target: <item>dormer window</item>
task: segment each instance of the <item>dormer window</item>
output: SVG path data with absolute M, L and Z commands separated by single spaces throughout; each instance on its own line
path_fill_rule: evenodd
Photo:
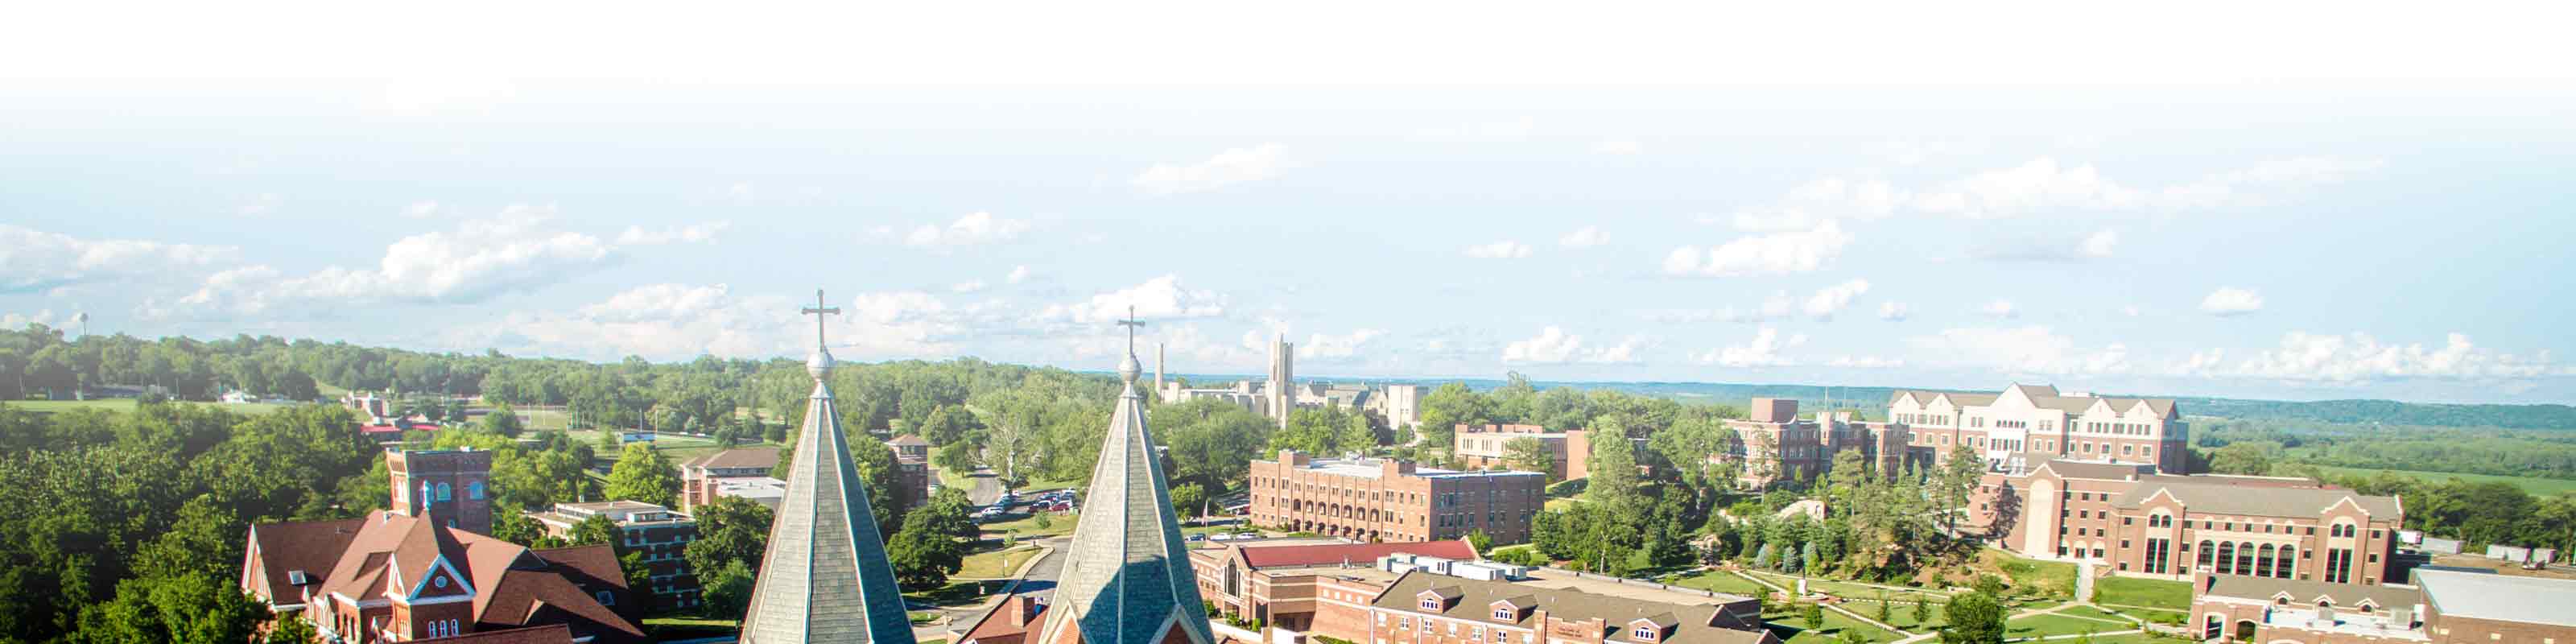
M 287 577 L 290 584 L 299 586 L 311 583 L 311 582 L 305 570 L 291 570 L 287 572 Z
M 1419 607 L 1425 610 L 1438 611 L 1443 609 L 1441 600 L 1435 597 L 1425 597 L 1419 602 Z
M 1639 626 L 1632 629 L 1632 638 L 1641 641 L 1653 641 L 1656 639 L 1657 631 L 1651 627 L 1643 626 Z
M 1494 609 L 1493 618 L 1499 620 L 1517 620 L 1516 610 L 1508 606 L 1499 606 Z

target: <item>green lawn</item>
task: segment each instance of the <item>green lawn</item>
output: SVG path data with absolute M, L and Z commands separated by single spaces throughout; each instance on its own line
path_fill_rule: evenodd
M 2006 639 L 2079 634 L 2089 632 L 2104 632 L 2136 629 L 2134 625 L 2059 615 L 2036 615 L 2006 621 Z
M 2112 611 L 2152 623 L 2178 626 L 2183 625 L 2188 618 L 2188 613 L 2183 611 L 2170 611 L 2139 608 L 2111 607 Z
M 1069 534 L 1074 530 L 1077 517 L 1071 513 L 1048 513 L 1048 526 L 1042 528 L 1038 526 L 1038 517 L 1034 516 L 1010 521 L 981 524 L 980 528 L 982 532 L 990 534 L 1015 534 L 1018 538 L 1023 539 Z
M 2040 561 L 2020 558 L 2000 549 L 1989 549 L 1984 552 L 1988 563 L 2000 570 L 2007 578 L 2012 588 L 2023 594 L 2033 594 L 2070 599 L 2074 593 L 2076 569 L 2073 563 Z
M 1771 591 L 1757 583 L 1727 571 L 1712 571 L 1707 573 L 1668 582 L 1674 585 L 1744 596 L 1758 596 Z
M 2162 638 L 2146 633 L 2128 633 L 2116 635 L 2098 635 L 2092 638 L 2092 644 L 2136 644 L 2161 643 L 2170 644 L 2185 641 L 2171 638 Z M 2064 640 L 2070 642 L 2073 640 Z
M 974 604 L 990 593 L 998 591 L 1007 581 L 990 581 L 958 580 L 937 589 L 927 591 L 903 593 L 906 599 L 916 607 L 927 606 L 953 607 Z
M 2330 474 L 2356 476 L 2368 476 L 2376 472 L 2385 471 L 2401 476 L 2436 482 L 2457 478 L 2472 482 L 2504 482 L 2518 486 L 2535 496 L 2547 497 L 2576 490 L 2576 479 L 2556 479 L 2533 477 L 2398 470 L 2382 470 L 2325 466 L 2313 466 Z M 2276 471 L 2287 472 L 2286 467 L 2276 467 Z
M 1794 642 L 1798 644 L 1820 644 L 1837 641 L 1842 632 L 1848 629 L 1859 634 L 1868 642 L 1890 642 L 1901 639 L 1904 635 L 1878 628 L 1850 618 L 1829 609 L 1824 611 L 1824 624 L 1822 628 L 1809 631 L 1798 611 L 1798 605 L 1781 606 L 1765 614 L 1765 620 L 1771 631 L 1785 642 Z
M 2190 585 L 2186 582 L 2158 580 L 2117 576 L 2110 576 L 2096 579 L 2094 603 L 2187 610 L 2190 606 Z
M 2079 605 L 2065 607 L 2057 610 L 2055 614 L 2124 622 L 2128 621 L 2116 613 L 2095 607 Z
M 138 400 L 130 398 L 113 398 L 86 400 L 16 400 L 0 402 L 11 408 L 40 413 L 53 413 L 84 409 L 94 409 L 115 412 L 130 412 L 136 408 Z M 270 413 L 285 408 L 290 405 L 261 403 L 249 404 L 229 404 L 188 402 L 240 414 L 257 415 Z
M 717 619 L 691 615 L 666 615 L 646 618 L 642 622 L 646 636 L 656 640 L 680 640 L 735 635 L 739 629 L 738 620 Z
M 1009 549 L 984 552 L 967 556 L 955 576 L 959 578 L 1005 578 L 1039 552 L 1035 546 L 1022 546 Z
M 1807 587 L 1812 592 L 1821 592 L 1850 600 L 1875 599 L 1882 590 L 1877 586 L 1861 583 L 1815 578 L 1809 578 Z M 1945 602 L 1948 594 L 1920 589 L 1885 589 L 1889 599 L 1904 602 L 1927 598 L 1936 602 Z M 1797 577 L 1791 575 L 1763 572 L 1756 572 L 1766 579 L 1784 588 L 1795 590 Z
M 1918 621 L 1913 618 L 1915 607 L 1910 603 L 1899 603 L 1891 608 L 1890 620 L 1885 620 L 1891 625 L 1917 633 L 1930 632 L 1946 626 L 1945 605 L 1936 603 L 1929 606 L 1926 620 Z M 1845 607 L 1875 617 L 1875 603 L 1856 603 Z

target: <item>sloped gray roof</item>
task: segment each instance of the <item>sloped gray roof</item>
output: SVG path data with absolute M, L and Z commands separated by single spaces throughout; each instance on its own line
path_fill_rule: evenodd
M 2167 491 L 2193 511 L 2226 514 L 2279 517 L 2315 517 L 2329 507 L 2348 497 L 2373 516 L 2394 520 L 2403 514 L 2396 497 L 2366 495 L 2347 489 L 2327 489 L 2254 485 L 2246 482 L 2230 481 L 2230 477 L 2154 475 L 2140 478 L 2141 483 L 2113 501 L 2113 507 L 2136 508 L 2160 491 Z
M 2424 596 L 2442 615 L 2561 626 L 2576 626 L 2576 586 L 2576 581 L 2500 574 L 2484 574 L 2418 569 L 2416 578 Z
M 2418 590 L 2412 587 L 2387 585 L 2334 583 L 2322 581 L 2228 575 L 2209 575 L 2204 582 L 2210 585 L 2204 594 L 2270 601 L 2282 593 L 2287 593 L 2292 603 L 2304 607 L 2313 607 L 2319 599 L 2330 599 L 2338 609 L 2348 609 L 2360 605 L 2365 598 L 2381 609 L 2389 609 L 2414 606 L 2417 602 Z
M 2130 398 L 2089 396 L 2064 396 L 2052 385 L 2014 385 L 2010 388 L 2019 389 L 2037 407 L 2064 411 L 2072 415 L 2081 415 L 2097 400 L 2106 402 L 2116 411 L 2124 412 L 2142 402 L 2161 417 L 2171 416 L 2176 402 L 2168 398 Z M 1897 390 L 1891 394 L 1889 406 L 1908 394 L 1912 394 L 1917 400 L 1927 404 L 1936 396 L 1946 396 L 1954 405 L 1962 407 L 1991 405 L 2001 394 L 1967 393 L 1926 390 Z
M 1164 641 L 1165 624 L 1170 623 L 1193 644 L 1212 644 L 1216 641 L 1208 625 L 1162 469 L 1135 384 L 1139 372 L 1132 352 L 1119 367 L 1125 386 L 1114 409 L 1106 439 L 1100 451 L 1051 604 L 1030 643 L 1060 643 L 1065 630 L 1074 629 L 1083 644 L 1158 644 Z
M 828 354 L 819 353 L 808 365 L 816 380 L 786 480 L 786 493 L 779 503 L 739 641 L 745 644 L 775 644 L 817 642 L 872 642 L 876 644 L 915 644 L 905 602 L 893 575 L 859 472 L 853 464 L 830 392 L 823 380 L 832 366 Z
M 1760 644 L 1777 641 L 1762 629 L 1744 630 L 1711 625 L 1723 604 L 1713 603 L 1690 605 L 1641 600 L 1590 593 L 1569 589 L 1537 589 L 1509 582 L 1453 577 L 1418 570 L 1405 573 L 1371 603 L 1378 608 L 1415 613 L 1424 612 L 1414 599 L 1428 589 L 1457 590 L 1461 598 L 1440 614 L 1457 619 L 1499 624 L 1489 607 L 1498 600 L 1534 598 L 1538 610 L 1525 611 L 1512 625 L 1525 628 L 1543 627 L 1535 622 L 1540 609 L 1556 620 L 1577 621 L 1596 618 L 1604 620 L 1608 642 L 1635 642 L 1626 633 L 1625 625 L 1643 618 L 1674 627 L 1670 635 L 1659 640 L 1659 644 Z
M 2061 477 L 2106 480 L 2133 480 L 2153 473 L 2153 466 L 2144 464 L 2125 464 L 2072 460 L 2060 458 L 2049 458 L 2031 468 L 2035 471 L 2040 467 L 2046 467 Z

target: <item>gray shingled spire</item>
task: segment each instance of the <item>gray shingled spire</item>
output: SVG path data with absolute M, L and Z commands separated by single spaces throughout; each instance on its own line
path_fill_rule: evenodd
M 1127 354 L 1118 368 L 1125 385 L 1112 415 L 1107 436 L 1099 455 L 1052 603 L 1032 644 L 1160 644 L 1175 630 L 1190 644 L 1213 643 L 1160 462 L 1146 423 L 1141 394 L 1134 389 L 1141 370 L 1134 353 L 1131 329 Z
M 787 476 L 786 494 L 779 504 L 739 640 L 745 644 L 775 644 L 821 642 L 912 644 L 916 641 L 861 480 L 840 427 L 831 391 L 824 385 L 834 361 L 822 344 L 823 315 L 840 313 L 838 308 L 821 307 L 822 293 L 817 290 L 818 305 L 802 311 L 817 316 L 817 347 L 806 365 L 815 382 Z

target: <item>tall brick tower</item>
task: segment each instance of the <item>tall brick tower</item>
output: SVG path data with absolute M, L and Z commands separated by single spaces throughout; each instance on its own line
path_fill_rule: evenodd
M 433 518 L 440 525 L 484 535 L 489 535 L 493 523 L 488 479 L 492 461 L 491 451 L 466 450 L 389 451 L 386 456 L 390 476 L 391 510 L 408 516 Z

